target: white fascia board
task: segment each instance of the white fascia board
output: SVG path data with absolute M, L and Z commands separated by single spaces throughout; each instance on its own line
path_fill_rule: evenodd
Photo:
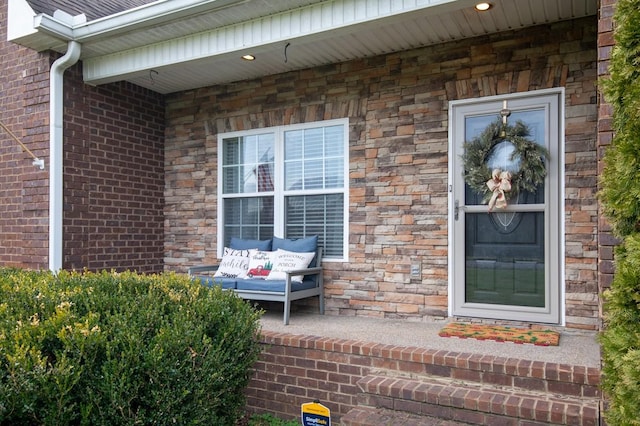
M 145 5 L 103 18 L 72 27 L 74 40 L 82 43 L 88 41 L 107 38 L 111 35 L 118 35 L 123 32 L 135 31 L 170 21 L 174 21 L 184 17 L 204 12 L 211 12 L 232 6 L 239 3 L 244 3 L 248 0 L 164 0 Z
M 406 0 L 402 2 L 383 0 L 336 0 L 322 2 L 228 26 L 107 55 L 88 58 L 83 61 L 84 79 L 88 84 L 102 84 L 121 80 L 123 76 L 133 75 L 138 72 L 225 54 L 303 37 L 311 36 L 354 25 L 361 24 L 408 13 L 436 6 L 459 7 L 459 3 L 469 3 L 468 0 Z
M 232 6 L 238 3 L 243 3 L 248 0 L 163 0 L 88 22 L 86 20 L 71 22 L 59 19 L 55 13 L 53 17 L 43 14 L 36 15 L 25 0 L 9 0 L 8 27 L 8 40 L 34 48 L 43 44 L 42 40 L 54 39 L 66 42 L 71 40 L 82 43 L 119 34 L 126 31 L 134 31 L 183 17 L 207 11 L 209 12 Z

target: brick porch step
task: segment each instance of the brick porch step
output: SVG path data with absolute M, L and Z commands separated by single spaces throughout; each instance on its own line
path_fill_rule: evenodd
M 595 426 L 599 424 L 599 398 L 542 392 L 513 387 L 505 387 L 448 379 L 428 377 L 411 378 L 375 375 L 368 375 L 357 382 L 360 392 L 358 398 L 359 406 L 343 417 L 342 424 L 346 426 L 363 426 L 373 424 L 405 425 L 434 424 L 428 422 L 440 419 L 478 425 L 546 425 L 550 424 Z M 406 413 L 416 416 L 426 416 L 421 424 L 419 419 L 411 418 L 404 423 L 401 416 L 387 423 L 371 422 L 366 413 L 375 416 L 375 408 L 392 410 L 399 415 Z M 409 420 L 419 422 L 413 424 Z
M 342 417 L 340 424 L 344 426 L 369 426 L 373 425 L 396 426 L 456 426 L 467 425 L 469 424 L 456 421 L 441 419 L 434 417 L 414 414 L 410 413 L 378 408 L 362 407 L 358 407 L 349 411 L 346 415 Z

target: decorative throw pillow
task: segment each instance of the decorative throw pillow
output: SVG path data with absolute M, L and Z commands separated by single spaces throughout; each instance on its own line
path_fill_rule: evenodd
M 264 240 L 259 240 L 241 239 L 236 237 L 232 237 L 230 243 L 230 247 L 234 249 L 240 249 L 245 250 L 252 249 L 256 249 L 264 251 L 272 251 L 272 239 Z
M 285 280 L 286 276 L 285 272 L 295 270 L 307 268 L 309 264 L 315 255 L 315 252 L 294 252 L 281 249 L 276 250 L 276 256 L 271 271 L 266 280 Z M 291 276 L 292 281 L 301 282 L 303 281 L 303 275 Z
M 318 242 L 318 235 L 307 237 L 308 238 L 290 239 L 275 237 L 273 237 L 272 242 L 272 249 L 274 250 L 281 249 L 296 252 L 309 252 L 316 251 Z
M 251 249 L 249 252 L 249 259 L 248 268 L 245 275 L 240 278 L 265 279 L 269 274 L 272 268 L 276 253 L 276 252 Z
M 218 269 L 214 275 L 214 278 L 237 278 L 238 276 L 245 275 L 249 264 L 249 250 L 237 250 L 225 247 L 221 261 Z
M 296 239 L 292 239 L 273 237 L 271 250 L 276 251 L 281 249 L 293 252 L 316 252 L 318 247 L 318 235 L 309 237 Z M 317 260 L 313 259 L 309 266 L 315 268 Z

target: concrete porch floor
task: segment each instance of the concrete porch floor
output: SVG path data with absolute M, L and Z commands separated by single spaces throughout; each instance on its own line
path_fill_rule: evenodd
M 600 368 L 601 364 L 600 349 L 596 332 L 566 329 L 562 331 L 559 346 L 537 346 L 529 344 L 517 344 L 509 342 L 482 341 L 474 339 L 461 339 L 453 337 L 439 337 L 438 332 L 447 323 L 443 322 L 417 322 L 405 320 L 383 319 L 368 317 L 322 315 L 304 312 L 291 312 L 290 325 L 284 325 L 282 319 L 282 311 L 275 308 L 267 310 L 261 320 L 262 330 L 300 335 L 327 337 L 365 342 L 450 351 L 455 352 L 481 354 L 538 361 L 558 363 Z

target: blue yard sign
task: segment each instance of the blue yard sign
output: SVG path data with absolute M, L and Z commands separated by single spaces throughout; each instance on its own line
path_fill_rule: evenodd
M 326 407 L 318 402 L 319 401 L 315 401 L 311 403 L 305 403 L 301 405 L 302 425 L 305 426 L 331 426 L 330 410 Z

